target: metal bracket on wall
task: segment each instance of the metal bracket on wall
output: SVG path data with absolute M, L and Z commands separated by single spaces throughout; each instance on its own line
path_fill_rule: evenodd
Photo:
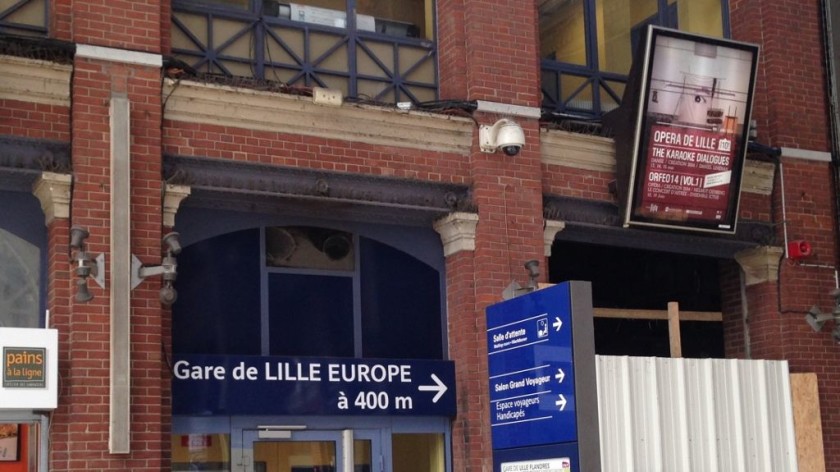
M 177 265 L 172 257 L 165 257 L 161 265 L 151 266 L 145 266 L 136 256 L 132 254 L 131 271 L 131 288 L 134 289 L 148 277 L 159 275 L 170 274 L 176 273 Z M 170 261 L 166 260 L 168 259 L 173 259 Z

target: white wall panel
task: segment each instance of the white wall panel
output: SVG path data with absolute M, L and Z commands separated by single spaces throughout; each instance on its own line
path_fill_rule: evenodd
M 596 356 L 602 467 L 603 472 L 748 472 L 797 471 L 788 365 L 783 361 L 758 361 L 710 359 L 684 359 Z
M 718 456 L 717 429 L 714 413 L 714 396 L 712 368 L 712 364 L 705 360 L 687 359 L 683 361 L 685 368 L 685 389 L 686 397 L 685 404 L 688 427 L 689 455 L 691 468 L 713 472 L 719 471 L 718 462 L 714 459 Z M 689 415 L 690 408 L 697 410 Z

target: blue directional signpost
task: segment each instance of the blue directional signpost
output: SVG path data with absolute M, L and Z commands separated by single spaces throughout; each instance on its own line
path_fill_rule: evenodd
M 299 358 L 258 356 L 179 355 L 173 360 L 173 413 L 183 415 L 210 415 L 214 414 L 241 415 L 275 414 L 280 415 L 375 415 L 454 416 L 456 412 L 454 372 L 454 364 L 450 361 L 422 360 L 378 360 L 343 358 Z
M 492 439 L 496 472 L 572 472 L 600 470 L 600 454 L 598 442 L 597 393 L 595 383 L 593 327 L 590 284 L 586 282 L 567 282 L 492 305 L 486 311 Z

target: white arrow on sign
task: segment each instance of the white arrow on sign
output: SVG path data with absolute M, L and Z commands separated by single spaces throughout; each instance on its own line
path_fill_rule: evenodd
M 563 370 L 559 368 L 557 370 L 557 374 L 554 375 L 555 379 L 557 379 L 558 383 L 562 383 L 565 377 L 565 374 Z
M 432 399 L 433 403 L 436 403 L 448 389 L 444 383 L 434 374 L 430 374 L 432 379 L 436 385 L 424 385 L 418 386 L 418 391 L 427 391 L 438 392 Z
M 555 317 L 555 320 L 553 324 L 551 325 L 556 329 L 554 330 L 559 331 L 561 328 L 563 323 L 559 317 Z
M 565 407 L 567 402 L 565 398 L 562 394 L 558 394 L 559 399 L 555 401 L 555 405 L 558 406 L 559 411 L 563 411 Z

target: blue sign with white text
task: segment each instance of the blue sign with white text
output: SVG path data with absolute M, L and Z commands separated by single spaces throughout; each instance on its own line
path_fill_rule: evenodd
M 489 306 L 486 311 L 492 437 L 493 449 L 502 449 L 577 441 L 574 368 L 572 351 L 571 304 L 568 284 L 561 284 Z
M 454 363 L 450 361 L 334 358 L 296 358 L 260 356 L 177 355 L 173 363 L 173 415 L 385 415 L 454 416 L 456 412 Z

